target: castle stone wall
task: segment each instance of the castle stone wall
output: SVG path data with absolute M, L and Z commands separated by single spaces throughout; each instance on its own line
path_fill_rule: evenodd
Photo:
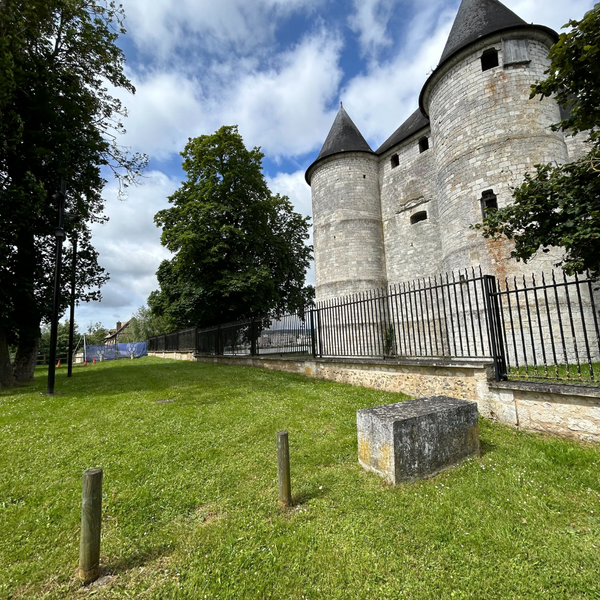
M 311 180 L 313 208 L 316 290 L 317 301 L 321 301 L 387 285 L 379 187 L 378 160 L 376 156 L 358 152 L 349 152 L 324 159 L 314 170 Z
M 403 142 L 401 146 L 385 154 L 380 160 L 381 202 L 388 282 L 395 283 L 407 281 L 441 272 L 441 245 L 438 233 L 439 223 L 434 172 L 435 166 L 430 129 L 427 127 Z M 431 148 L 420 153 L 418 140 L 427 135 Z M 411 217 L 423 211 L 427 213 L 427 219 L 411 224 Z M 392 168 L 391 159 L 392 155 L 397 155 L 399 164 Z
M 569 162 L 575 161 L 587 154 L 591 150 L 591 146 L 588 142 L 589 138 L 589 132 L 581 132 L 574 136 L 565 135 L 565 141 L 568 151 L 568 158 Z
M 451 271 L 481 264 L 485 272 L 500 276 L 551 268 L 559 256 L 545 254 L 526 265 L 509 260 L 510 242 L 484 240 L 478 231 L 470 229 L 470 225 L 480 222 L 483 218 L 480 199 L 484 191 L 491 190 L 496 194 L 500 208 L 512 202 L 511 188 L 520 184 L 526 172 L 532 172 L 534 164 L 554 161 L 563 162 L 569 158 L 562 133 L 550 131 L 549 126 L 560 119 L 558 105 L 551 99 L 529 98 L 531 84 L 542 78 L 549 64 L 547 43 L 534 39 L 527 40 L 530 63 L 503 67 L 503 41 L 500 35 L 470 53 L 443 74 L 431 92 L 429 106 L 436 167 L 440 228 L 444 271 Z M 483 51 L 495 47 L 499 52 L 499 66 L 482 72 L 480 57 Z

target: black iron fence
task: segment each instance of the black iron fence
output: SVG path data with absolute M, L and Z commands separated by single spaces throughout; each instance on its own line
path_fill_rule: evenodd
M 600 340 L 597 308 L 599 297 L 590 277 L 559 278 L 554 275 L 500 281 L 473 268 L 467 272 L 446 275 L 359 293 L 318 303 L 297 314 L 243 321 L 206 328 L 191 328 L 149 339 L 148 351 L 192 350 L 200 355 L 229 355 L 302 354 L 316 357 L 355 358 L 421 358 L 488 359 L 494 362 L 496 380 L 515 377 L 596 381 L 600 378 Z
M 319 326 L 318 335 L 318 347 L 320 356 L 359 357 L 377 356 L 382 357 L 431 357 L 492 358 L 489 342 L 487 316 L 485 305 L 485 278 L 479 270 L 470 272 L 397 285 L 384 289 L 363 292 L 340 299 L 333 299 L 317 304 L 315 309 Z
M 499 351 L 505 362 L 505 374 L 512 378 L 561 379 L 576 381 L 600 381 L 600 339 L 598 310 L 599 292 L 590 276 L 569 278 L 562 274 L 558 276 L 554 272 L 547 276 L 543 274 L 506 280 L 491 294 L 499 309 L 498 339 Z

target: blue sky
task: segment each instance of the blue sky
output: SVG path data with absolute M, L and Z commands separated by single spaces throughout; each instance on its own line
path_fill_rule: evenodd
M 222 125 L 237 124 L 247 146 L 260 146 L 265 154 L 264 171 L 272 191 L 288 195 L 299 213 L 311 215 L 310 189 L 304 181 L 304 172 L 318 154 L 341 102 L 374 150 L 416 109 L 420 89 L 439 59 L 461 0 L 174 0 L 122 0 L 127 17 L 127 33 L 119 42 L 127 58 L 126 73 L 137 89 L 135 96 L 118 92 L 130 114 L 125 121 L 127 132 L 118 142 L 150 157 L 149 167 L 140 185 L 130 189 L 127 200 L 119 200 L 117 183 L 110 181 L 104 191 L 109 222 L 92 230 L 101 265 L 112 275 L 100 303 L 83 304 L 76 310 L 76 320 L 82 329 L 92 322 L 101 322 L 107 327 L 114 327 L 116 321 L 127 321 L 157 286 L 155 275 L 158 264 L 170 255 L 160 244 L 160 230 L 153 224 L 154 213 L 169 206 L 167 199 L 184 179 L 179 154 L 189 137 L 212 133 Z M 505 4 L 525 20 L 559 29 L 571 18 L 580 18 L 595 2 L 588 0 L 505 0 Z M 311 271 L 307 281 L 315 282 Z

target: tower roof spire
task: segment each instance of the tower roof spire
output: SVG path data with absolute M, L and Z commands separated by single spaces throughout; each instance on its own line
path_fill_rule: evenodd
M 312 170 L 321 159 L 336 154 L 347 152 L 363 152 L 375 154 L 369 145 L 343 107 L 340 101 L 340 107 L 327 137 L 317 158 L 309 167 L 306 172 L 305 179 L 310 184 Z
M 462 0 L 455 20 L 441 58 L 440 63 L 460 49 L 465 47 L 482 37 L 500 30 L 521 25 L 527 25 L 527 23 L 498 0 Z
M 340 101 L 340 107 L 333 124 L 317 159 L 318 160 L 330 155 L 342 152 L 358 151 L 369 152 L 373 151 L 343 107 Z

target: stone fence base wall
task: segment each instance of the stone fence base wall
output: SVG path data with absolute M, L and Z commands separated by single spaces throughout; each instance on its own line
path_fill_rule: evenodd
M 416 398 L 443 395 L 477 402 L 479 412 L 482 416 L 526 430 L 545 432 L 587 441 L 600 442 L 600 387 L 585 385 L 523 381 L 494 382 L 492 364 L 488 362 L 426 359 L 395 360 L 325 359 L 278 357 L 223 356 L 219 357 L 194 356 L 192 352 L 155 352 L 148 355 L 201 362 L 257 367 L 301 374 L 306 376 L 403 393 Z
M 148 356 L 163 358 L 168 358 L 178 360 L 196 361 L 193 351 L 161 351 L 159 352 L 148 352 Z

